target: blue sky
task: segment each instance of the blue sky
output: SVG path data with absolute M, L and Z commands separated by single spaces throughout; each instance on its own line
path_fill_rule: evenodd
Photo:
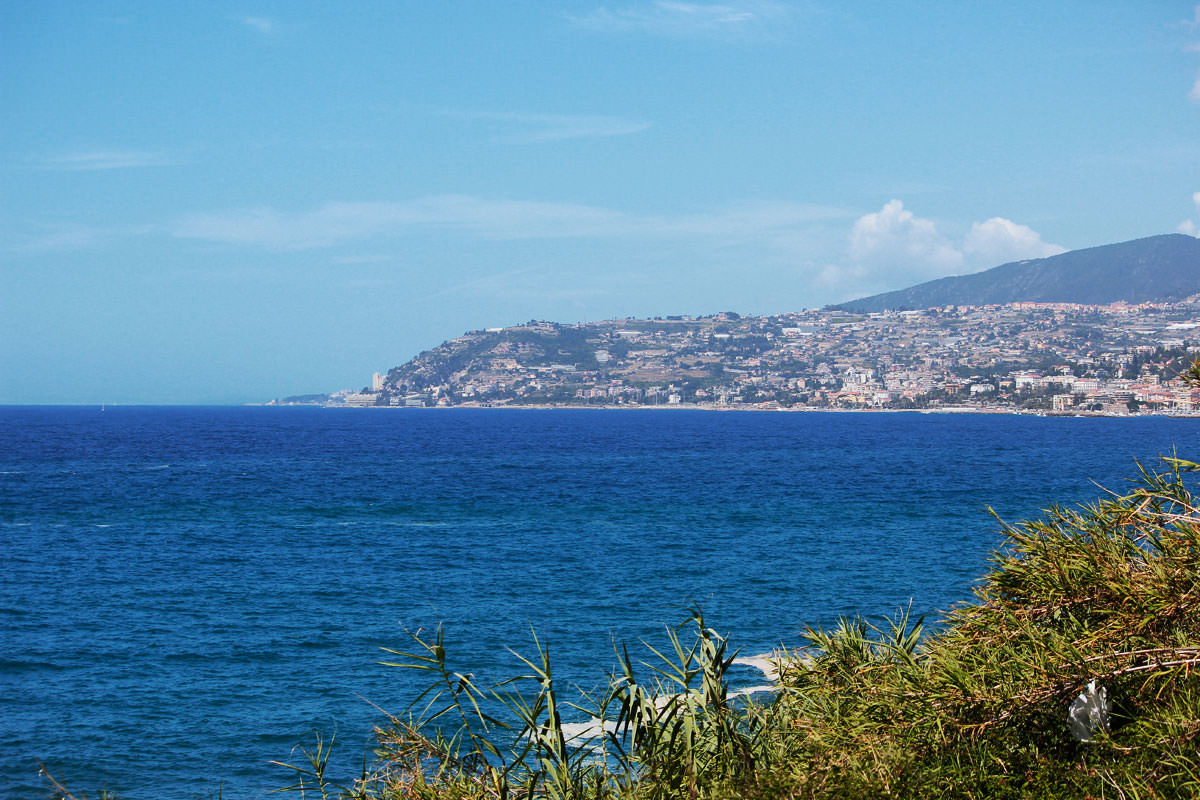
M 362 386 L 371 376 L 467 330 L 543 319 L 569 323 L 632 316 L 795 311 L 1029 257 L 1174 231 L 1200 234 L 1200 7 L 1193 2 L 832 2 L 609 0 L 602 2 L 68 2 L 8 0 L 0 11 L 0 403 L 236 403 Z

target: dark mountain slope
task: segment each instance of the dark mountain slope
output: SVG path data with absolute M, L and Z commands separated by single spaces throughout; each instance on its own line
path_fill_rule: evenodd
M 950 305 L 986 305 L 1016 302 L 1065 302 L 1085 304 L 1105 304 L 1121 301 L 1135 303 L 1181 299 L 1200 292 L 1200 239 L 1181 234 L 1167 234 L 1120 243 L 1073 251 L 1046 258 L 1008 263 L 976 274 L 942 278 L 905 289 L 876 295 L 841 304 L 838 308 L 858 312 L 919 309 Z

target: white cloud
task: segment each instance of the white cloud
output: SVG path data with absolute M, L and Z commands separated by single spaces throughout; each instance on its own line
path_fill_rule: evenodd
M 273 32 L 275 28 L 275 24 L 272 19 L 264 17 L 249 16 L 242 19 L 243 24 L 264 34 L 269 34 Z
M 892 199 L 879 211 L 864 215 L 856 221 L 850 234 L 846 262 L 826 264 L 815 276 L 815 285 L 834 291 L 840 290 L 847 296 L 859 296 L 903 287 L 950 275 L 968 273 L 1016 260 L 1049 256 L 1066 251 L 1061 246 L 1043 241 L 1039 233 L 1028 227 L 1000 217 L 974 223 L 960 243 L 940 233 L 934 221 L 917 216 L 905 208 L 900 200 Z
M 850 214 L 842 209 L 824 205 L 778 202 L 764 202 L 738 206 L 711 212 L 671 217 L 652 217 L 641 220 L 641 226 L 647 233 L 689 236 L 716 236 L 728 238 L 738 238 L 788 234 L 804 229 L 812 224 L 847 218 Z
M 606 32 L 641 31 L 670 36 L 696 36 L 761 34 L 784 22 L 791 12 L 786 5 L 770 0 L 738 0 L 722 3 L 680 2 L 676 0 L 657 0 L 653 2 L 612 9 L 601 7 L 585 15 L 571 17 L 572 22 L 580 27 Z
M 1178 232 L 1193 236 L 1200 237 L 1200 223 L 1189 218 L 1184 220 L 1177 228 Z M 1200 218 L 1200 192 L 1195 192 L 1192 197 L 1193 202 L 1196 207 L 1197 217 Z
M 41 159 L 42 166 L 47 169 L 79 171 L 103 170 L 174 165 L 180 162 L 173 157 L 161 152 L 124 150 L 125 151 L 90 151 L 73 153 Z
M 937 231 L 935 223 L 930 220 L 917 217 L 905 208 L 900 200 L 892 199 L 880 211 L 864 215 L 855 222 L 850 237 L 849 252 L 852 260 L 864 265 L 916 274 L 945 275 L 963 264 L 963 254 Z
M 34 223 L 29 230 L 13 234 L 0 230 L 0 251 L 24 253 L 62 252 L 92 250 L 106 246 L 116 241 L 133 237 L 141 237 L 153 234 L 155 230 L 151 226 L 106 227 L 55 222 L 51 223 Z
M 972 262 L 987 267 L 1020 260 L 1046 257 L 1065 252 L 1066 248 L 1042 240 L 1040 234 L 1028 227 L 1000 217 L 994 217 L 986 221 L 973 223 L 964 241 L 963 248 L 964 255 Z
M 1198 77 L 1194 83 L 1188 95 L 1189 99 L 1194 102 L 1200 103 L 1200 77 Z
M 105 237 L 105 232 L 97 228 L 82 226 L 58 226 L 48 226 L 43 230 L 17 241 L 5 248 L 10 251 L 27 253 L 52 252 L 91 249 L 102 242 Z
M 443 195 L 396 203 L 374 202 L 345 202 L 331 203 L 312 211 L 288 213 L 266 208 L 189 215 L 176 223 L 172 230 L 176 236 L 275 249 L 294 250 L 324 247 L 351 241 L 402 235 L 416 229 L 458 230 L 469 234 L 506 239 L 586 236 L 626 224 L 624 217 L 617 212 L 582 205 L 513 201 L 496 201 L 461 195 Z
M 549 114 L 510 112 L 445 112 L 453 116 L 499 123 L 513 131 L 506 136 L 512 141 L 522 143 L 548 142 L 582 138 L 598 138 L 633 134 L 648 129 L 652 124 L 645 121 L 613 116 L 590 115 Z
M 758 240 L 787 247 L 797 232 L 814 223 L 847 216 L 843 210 L 806 204 L 766 203 L 701 214 L 669 216 L 638 216 L 600 207 L 568 203 L 498 200 L 462 195 L 441 195 L 394 203 L 334 202 L 312 211 L 288 213 L 266 208 L 186 215 L 170 227 L 174 236 L 281 250 L 309 249 L 381 237 L 401 236 L 416 231 L 440 230 L 493 239 L 524 239 L 590 237 L 642 237 L 701 238 L 735 241 Z

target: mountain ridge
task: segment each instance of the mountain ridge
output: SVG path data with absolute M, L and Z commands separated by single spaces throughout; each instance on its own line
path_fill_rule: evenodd
M 1200 239 L 1182 234 L 1163 234 L 1123 242 L 1075 250 L 1049 257 L 1010 262 L 977 273 L 940 278 L 903 289 L 881 293 L 830 306 L 835 309 L 859 313 L 924 309 L 952 305 L 982 306 L 1021 302 L 1059 302 L 1089 305 L 1104 305 L 1117 302 L 1141 303 L 1159 301 L 1175 301 L 1200 292 Z

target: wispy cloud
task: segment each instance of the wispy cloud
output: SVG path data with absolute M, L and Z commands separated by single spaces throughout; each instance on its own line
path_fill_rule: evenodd
M 567 302 L 577 304 L 585 300 L 609 294 L 609 290 L 595 286 L 583 286 L 577 282 L 556 280 L 541 270 L 528 267 L 506 270 L 446 286 L 419 298 L 419 303 L 451 297 L 486 297 L 490 303 L 499 300 L 517 300 L 525 302 L 554 303 Z
M 118 240 L 149 235 L 155 232 L 151 226 L 107 227 L 58 223 L 34 223 L 27 230 L 17 233 L 0 233 L 0 250 L 21 253 L 43 253 L 94 250 Z
M 350 255 L 338 256 L 331 258 L 331 263 L 342 265 L 349 265 L 353 266 L 386 263 L 394 261 L 395 257 L 391 255 L 375 254 L 367 255 Z
M 400 203 L 368 202 L 343 202 L 331 203 L 312 211 L 289 213 L 267 208 L 190 215 L 178 221 L 172 230 L 176 236 L 287 250 L 324 247 L 344 242 L 400 235 L 418 228 L 452 230 L 493 238 L 539 238 L 593 235 L 618 223 L 621 217 L 619 213 L 581 205 L 520 201 L 494 201 L 463 195 L 441 195 Z
M 1200 4 L 1196 4 L 1194 10 L 1192 19 L 1181 21 L 1180 26 L 1187 30 L 1190 34 L 1195 35 L 1200 29 Z M 1188 93 L 1188 99 L 1195 103 L 1200 103 L 1200 75 L 1198 75 Z M 1184 45 L 1185 52 L 1200 53 L 1200 41 L 1193 40 Z
M 722 3 L 700 2 L 683 2 L 676 0 L 656 0 L 655 2 L 634 4 L 616 8 L 600 7 L 586 14 L 570 17 L 572 23 L 581 28 L 604 32 L 638 31 L 675 37 L 763 35 L 770 32 L 790 17 L 791 9 L 782 3 L 765 0 L 734 0 Z
M 177 158 L 164 152 L 132 150 L 99 150 L 78 152 L 42 158 L 37 162 L 45 169 L 76 171 L 106 170 L 177 165 L 182 162 Z
M 597 138 L 627 135 L 644 131 L 652 126 L 651 122 L 614 116 L 474 111 L 446 111 L 448 115 L 465 119 L 494 123 L 504 128 L 504 138 L 517 143 L 540 143 L 585 138 Z
M 747 239 L 782 241 L 795 230 L 824 221 L 850 217 L 846 211 L 825 206 L 781 203 L 765 203 L 700 214 L 667 216 L 638 216 L 607 208 L 579 204 L 527 201 L 497 200 L 465 195 L 442 195 L 395 203 L 339 202 L 308 211 L 286 212 L 265 208 L 194 214 L 181 218 L 170 227 L 174 236 L 278 250 L 299 250 L 326 247 L 349 242 L 400 236 L 419 231 L 440 231 L 500 240 L 593 237 L 641 237 Z
M 95 228 L 83 226 L 64 226 L 60 225 L 51 227 L 13 241 L 5 249 L 11 252 L 30 253 L 59 252 L 81 250 L 93 248 L 105 238 L 103 232 Z
M 253 16 L 242 17 L 241 22 L 245 25 L 263 34 L 270 34 L 275 30 L 276 26 L 275 21 L 267 17 Z

